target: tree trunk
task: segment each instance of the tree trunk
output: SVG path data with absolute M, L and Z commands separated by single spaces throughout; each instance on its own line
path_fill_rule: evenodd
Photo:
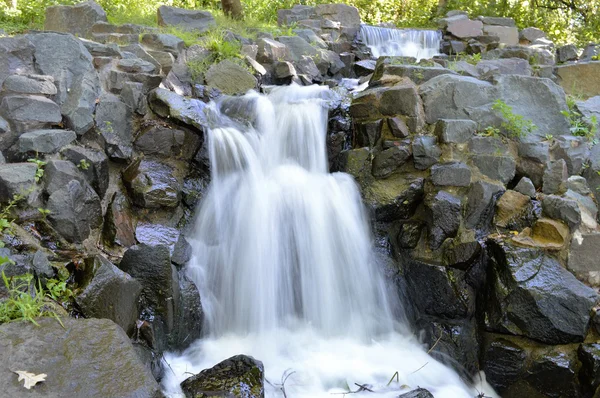
M 224 13 L 228 16 L 235 19 L 243 19 L 243 11 L 241 3 L 241 0 L 221 0 L 222 8 Z

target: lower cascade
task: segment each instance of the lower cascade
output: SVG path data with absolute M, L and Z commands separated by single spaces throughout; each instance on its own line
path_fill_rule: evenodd
M 378 58 L 381 56 L 400 56 L 413 57 L 418 60 L 425 59 L 429 59 L 439 54 L 442 37 L 441 32 L 433 30 L 405 29 L 397 29 L 366 25 L 361 25 L 359 36 L 363 43 L 369 47 L 374 58 Z
M 171 397 L 183 396 L 179 384 L 190 376 L 236 354 L 246 354 L 261 360 L 265 367 L 265 395 L 269 397 L 283 396 L 278 384 L 285 372 L 289 376 L 285 383 L 287 397 L 331 397 L 332 393 L 347 393 L 357 383 L 370 385 L 374 391 L 391 397 L 418 387 L 426 388 L 439 398 L 472 398 L 484 389 L 486 396 L 494 396 L 488 386 L 469 387 L 454 371 L 430 357 L 401 321 L 401 308 L 393 291 L 388 288 L 374 255 L 368 223 L 356 184 L 348 174 L 340 173 L 328 174 L 325 138 L 328 113 L 327 102 L 332 94 L 326 86 L 291 86 L 274 88 L 267 96 L 251 92 L 242 97 L 224 99 L 210 105 L 213 127 L 208 133 L 212 181 L 197 217 L 193 239 L 194 254 L 185 271 L 200 289 L 205 313 L 205 337 L 195 342 L 184 353 L 166 353 L 165 359 L 169 365 L 163 383 L 164 392 Z M 398 380 L 388 383 L 397 371 Z

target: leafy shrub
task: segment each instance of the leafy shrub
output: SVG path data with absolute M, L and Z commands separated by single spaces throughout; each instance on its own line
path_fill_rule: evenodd
M 503 101 L 499 99 L 494 102 L 492 106 L 492 110 L 496 111 L 503 120 L 502 127 L 511 138 L 521 138 L 536 130 L 537 126 L 530 120 L 524 118 L 524 116 L 514 113 L 511 106 L 510 106 Z

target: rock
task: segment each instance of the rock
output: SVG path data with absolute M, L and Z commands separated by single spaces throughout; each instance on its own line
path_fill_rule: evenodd
M 525 336 L 549 344 L 561 344 L 584 341 L 590 318 L 590 311 L 597 301 L 598 297 L 595 291 L 579 282 L 571 273 L 563 268 L 558 261 L 537 249 L 516 248 L 508 246 L 501 246 L 492 242 L 488 242 L 494 260 L 488 275 L 490 283 L 487 292 L 486 322 L 488 330 Z
M 1 383 L 5 395 L 14 398 L 30 397 L 33 395 L 62 397 L 71 396 L 75 390 L 79 396 L 132 397 L 153 397 L 160 393 L 159 387 L 152 375 L 139 360 L 128 337 L 122 329 L 110 320 L 100 319 L 75 319 L 67 317 L 61 319 L 62 326 L 55 318 L 37 318 L 38 326 L 26 321 L 6 323 L 0 326 L 0 333 L 3 337 L 0 341 L 0 348 L 6 356 L 0 365 Z M 49 376 L 44 382 L 35 386 L 34 390 L 26 390 L 13 372 L 14 369 L 24 369 L 36 374 L 45 373 Z
M 555 73 L 558 77 L 558 82 L 567 94 L 582 96 L 586 98 L 592 97 L 600 95 L 600 81 L 596 78 L 600 72 L 600 61 L 592 61 L 590 62 L 580 62 L 571 64 L 561 65 L 556 68 Z
M 13 37 L 0 37 L 0 85 L 9 76 L 15 74 L 19 74 L 36 73 L 34 65 L 33 55 L 35 48 L 27 38 L 23 36 L 17 36 Z
M 574 200 L 577 204 L 579 208 L 581 215 L 581 227 L 593 230 L 598 226 L 597 220 L 598 214 L 598 208 L 593 198 L 589 195 L 582 195 L 570 190 L 565 193 L 564 198 Z
M 176 244 L 173 250 L 171 261 L 175 264 L 181 266 L 185 265 L 192 257 L 192 248 L 184 236 L 180 234 Z
M 506 184 L 514 178 L 516 171 L 516 162 L 512 156 L 479 155 L 474 155 L 471 157 L 475 166 L 477 166 L 480 172 L 484 175 L 494 180 L 496 180 Z
M 459 198 L 445 191 L 439 191 L 429 202 L 427 205 L 431 211 L 433 221 L 430 232 L 430 241 L 432 249 L 438 249 L 446 238 L 456 237 L 461 220 L 462 206 Z
M 92 56 L 97 57 L 110 57 L 108 58 L 117 57 L 122 58 L 123 54 L 116 43 L 107 43 L 109 44 L 97 43 L 97 42 L 80 38 L 80 40 Z M 110 63 L 112 60 L 110 58 Z
M 520 379 L 525 371 L 526 365 L 526 361 L 529 353 L 522 347 L 516 343 L 509 337 L 507 338 L 502 335 L 498 335 L 487 339 L 483 352 L 483 369 L 486 375 L 487 381 L 496 389 L 498 393 L 505 393 L 507 389 Z
M 513 238 L 513 242 L 521 246 L 545 249 L 546 250 L 560 250 L 564 248 L 568 242 L 569 234 L 569 229 L 567 225 L 559 221 L 546 218 L 541 218 L 537 220 L 532 229 L 526 228 L 517 236 Z
M 514 189 L 515 191 L 527 196 L 531 198 L 535 198 L 536 194 L 536 190 L 534 185 L 530 179 L 526 177 L 523 177 L 515 187 Z
M 373 158 L 372 175 L 378 178 L 384 178 L 390 175 L 398 168 L 407 162 L 411 155 L 411 151 L 410 146 L 404 145 L 402 146 L 397 146 L 381 151 Z
M 42 96 L 24 95 L 11 95 L 3 98 L 0 104 L 0 115 L 11 122 L 12 127 L 19 131 L 25 131 L 34 128 L 41 128 L 59 124 L 62 120 L 60 108 L 55 102 Z
M 140 115 L 146 115 L 148 111 L 148 105 L 146 96 L 144 92 L 144 84 L 136 82 L 125 82 L 120 93 L 120 96 L 123 102 L 133 111 Z
M 185 276 L 180 276 L 180 301 L 177 319 L 175 323 L 176 327 L 172 344 L 174 348 L 180 350 L 184 349 L 201 337 L 203 318 L 203 312 L 200 295 L 198 289 L 194 283 Z
M 570 61 L 576 61 L 578 58 L 578 50 L 576 46 L 572 44 L 569 44 L 564 46 L 558 47 L 556 51 L 557 53 L 557 63 L 564 63 Z
M 130 73 L 152 73 L 156 72 L 156 67 L 151 63 L 138 58 L 132 58 L 130 59 L 122 59 L 117 62 L 117 68 L 125 72 Z
M 482 27 L 483 29 L 483 24 L 481 21 L 471 20 L 463 18 L 448 18 L 448 24 L 446 29 L 449 33 L 458 38 L 462 39 L 471 38 L 483 35 Z
M 281 59 L 284 59 L 288 54 L 288 49 L 286 45 L 277 41 L 271 39 L 265 38 L 261 38 L 257 40 L 258 50 L 256 58 L 257 61 L 264 64 L 270 64 Z
M 422 201 L 424 193 L 424 181 L 421 177 L 408 182 L 398 179 L 376 180 L 370 184 L 365 192 L 365 202 L 372 210 L 377 221 L 392 221 L 400 219 L 407 219 L 413 216 L 418 206 Z
M 518 225 L 520 218 L 524 216 L 529 210 L 530 198 L 527 196 L 515 191 L 507 190 L 499 199 L 496 205 L 497 210 L 494 221 L 497 226 L 504 228 L 513 228 L 514 225 Z
M 436 143 L 436 137 L 430 136 L 419 136 L 414 139 L 412 146 L 414 162 L 415 168 L 419 170 L 425 170 L 438 162 L 442 153 L 440 148 Z
M 13 195 L 27 195 L 29 190 L 30 190 L 35 186 L 36 178 L 37 165 L 30 163 L 11 163 L 9 164 L 0 164 L 0 202 L 6 203 L 13 199 Z
M 380 93 L 379 111 L 386 116 L 393 116 L 400 115 L 408 117 L 408 124 L 412 131 L 419 131 L 425 125 L 423 107 L 422 102 L 415 85 L 409 81 L 397 84 L 390 88 L 383 89 Z
M 543 192 L 546 194 L 561 194 L 566 192 L 566 188 L 568 176 L 568 172 L 566 163 L 563 159 L 559 159 L 550 163 L 544 174 L 543 181 Z
M 24 153 L 29 152 L 45 153 L 48 154 L 57 152 L 61 149 L 75 140 L 76 140 L 77 136 L 74 131 L 64 130 L 35 130 L 22 134 L 19 138 L 19 151 Z
M 77 166 L 80 171 L 85 177 L 87 181 L 95 190 L 102 199 L 107 190 L 109 182 L 109 168 L 108 159 L 104 152 L 96 149 L 77 146 L 71 146 L 66 148 L 61 152 L 63 156 Z
M 102 210 L 100 200 L 94 190 L 86 183 L 82 184 L 79 180 L 71 180 L 68 184 L 50 195 L 46 206 L 50 213 L 48 217 L 53 226 L 66 240 L 76 243 L 80 243 L 88 238 L 92 229 L 99 227 L 102 222 Z
M 207 104 L 197 99 L 186 98 L 166 89 L 159 88 L 152 91 L 148 97 L 148 103 L 151 109 L 158 115 L 162 117 L 170 117 L 183 123 L 203 131 L 207 123 L 206 117 L 203 111 Z
M 135 233 L 136 239 L 139 243 L 150 245 L 155 245 L 159 244 L 168 246 L 172 252 L 178 240 L 181 232 L 175 228 L 159 224 L 155 224 L 144 222 L 139 222 L 136 227 Z
M 107 15 L 100 5 L 93 1 L 87 1 L 72 6 L 68 5 L 58 5 L 47 7 L 46 10 L 44 30 L 49 31 L 63 32 L 70 33 L 76 36 L 85 38 L 91 36 L 91 27 L 97 22 L 107 22 Z
M 264 398 L 264 368 L 262 362 L 258 361 L 251 357 L 243 355 L 238 355 L 228 359 L 185 380 L 181 385 L 186 397 L 193 398 L 197 398 L 208 395 L 213 395 L 217 392 L 224 392 L 233 397 L 249 397 Z
M 162 76 L 157 74 L 135 73 L 134 74 L 112 69 L 109 73 L 107 82 L 109 91 L 116 94 L 121 94 L 128 84 L 135 83 L 141 83 L 141 92 L 145 94 L 159 86 L 163 80 Z
M 485 25 L 483 27 L 483 33 L 487 35 L 491 35 L 499 37 L 499 42 L 504 44 L 511 45 L 517 45 L 519 42 L 519 33 L 518 29 L 514 26 Z
M 543 176 L 546 169 L 546 165 L 550 159 L 549 148 L 549 142 L 534 142 L 528 143 L 522 142 L 518 143 L 518 159 L 517 170 L 519 174 L 530 178 L 536 187 L 541 188 L 543 184 Z
M 577 201 L 554 195 L 547 195 L 542 200 L 543 213 L 549 217 L 552 218 L 565 221 L 571 228 L 576 228 L 581 222 L 581 212 L 579 207 Z
M 171 53 L 163 51 L 156 51 L 148 50 L 149 54 L 160 64 L 160 69 L 162 73 L 168 75 L 172 69 L 175 63 L 175 57 Z
M 378 143 L 380 141 L 383 124 L 383 119 L 367 122 L 355 122 L 355 129 L 356 145 L 363 147 L 375 147 Z
M 520 75 L 529 77 L 533 75 L 533 71 L 528 61 L 520 58 L 501 58 L 503 59 L 483 60 L 476 65 L 477 77 L 483 80 L 488 80 L 497 75 Z
M 154 322 L 156 327 L 163 327 L 167 335 L 173 332 L 179 301 L 179 286 L 177 273 L 175 267 L 171 264 L 169 247 L 162 245 L 156 245 L 150 246 L 142 244 L 130 247 L 125 253 L 119 265 L 120 269 L 129 274 L 142 284 L 142 295 L 145 302 L 159 318 Z M 165 348 L 159 345 L 167 343 L 158 341 L 159 347 L 154 348 Z
M 276 39 L 281 43 L 286 46 L 287 50 L 286 56 L 288 60 L 293 61 L 297 61 L 303 58 L 301 56 L 307 56 L 314 57 L 319 53 L 316 48 L 310 45 L 307 41 L 302 38 L 298 36 L 281 36 Z M 259 45 L 259 53 L 261 52 L 260 49 L 260 42 Z
M 587 390 L 586 392 L 590 394 L 597 390 L 600 385 L 600 344 L 596 343 L 590 343 L 586 344 L 580 344 L 578 351 L 578 358 L 582 365 L 579 375 L 582 385 Z
M 559 398 L 568 397 L 573 398 L 580 397 L 579 387 L 577 377 L 577 359 L 574 353 L 566 354 L 562 352 L 555 351 L 538 357 L 530 367 L 528 371 L 529 375 L 528 382 L 535 391 L 539 391 L 543 397 L 550 397 Z
M 447 186 L 468 187 L 471 182 L 471 170 L 466 164 L 458 162 L 453 162 L 449 163 L 437 164 L 431 167 L 431 178 L 434 185 L 439 186 Z
M 554 53 L 549 50 L 545 49 L 545 46 L 540 47 L 526 46 L 506 46 L 506 47 L 494 49 L 489 51 L 483 55 L 483 59 L 516 58 L 520 58 L 526 60 L 530 65 L 542 67 L 547 66 L 553 66 L 555 63 Z
M 78 168 L 71 162 L 63 160 L 49 160 L 44 169 L 44 176 L 43 178 L 46 192 L 50 195 L 66 187 L 71 180 L 78 180 L 83 186 L 85 183 L 85 178 Z
M 134 222 L 130 204 L 128 198 L 119 191 L 114 193 L 108 205 L 104 222 L 102 237 L 106 245 L 111 246 L 118 245 L 127 248 L 136 244 Z
M 522 29 L 519 34 L 519 39 L 522 44 L 528 44 L 532 43 L 538 39 L 545 38 L 547 34 L 543 31 L 537 28 L 533 27 Z
M 2 90 L 4 94 L 12 93 L 15 94 L 21 94 L 44 95 L 51 96 L 57 94 L 57 89 L 54 83 L 54 79 L 52 76 L 36 75 L 11 75 L 6 78 L 2 86 Z
M 138 315 L 138 299 L 142 289 L 140 283 L 121 270 L 101 255 L 97 255 L 86 259 L 85 273 L 90 275 L 89 281 L 85 281 L 82 292 L 76 297 L 76 301 L 86 317 L 109 319 L 119 325 L 129 334 L 133 332 Z
M 597 286 L 600 282 L 600 267 L 597 258 L 597 245 L 600 244 L 600 234 L 594 233 L 576 233 L 573 237 L 570 248 L 567 267 L 577 275 Z
M 147 156 L 156 156 L 168 158 L 181 158 L 191 160 L 200 146 L 199 137 L 192 133 L 170 128 L 156 127 L 149 130 L 138 137 L 134 144 L 136 148 Z
M 422 66 L 409 64 L 405 64 L 401 57 L 380 57 L 377 63 L 376 68 L 369 82 L 369 86 L 374 87 L 384 85 L 393 85 L 400 81 L 405 80 L 402 78 L 408 78 L 416 84 L 421 84 L 441 75 L 459 75 L 451 70 L 437 66 Z
M 185 48 L 185 44 L 183 40 L 176 36 L 170 34 L 158 33 L 146 33 L 142 34 L 140 42 L 145 46 L 152 50 L 157 51 L 163 51 L 168 52 L 176 56 Z
M 590 149 L 586 138 L 582 137 L 564 136 L 560 136 L 553 140 L 553 143 L 550 149 L 550 152 L 554 159 L 562 159 L 566 162 L 567 170 L 569 175 L 576 175 L 581 173 L 590 156 Z
M 418 388 L 418 389 L 412 391 L 401 395 L 397 398 L 434 398 L 434 396 L 427 390 L 422 388 Z
M 165 207 L 170 208 L 177 207 L 181 198 L 182 183 L 180 178 L 175 176 L 172 167 L 164 163 L 153 160 L 142 159 L 132 162 L 123 172 L 123 179 L 131 195 L 134 204 L 144 208 L 156 208 Z
M 133 139 L 131 109 L 116 96 L 111 94 L 105 93 L 100 98 L 96 110 L 96 121 L 97 129 L 104 139 L 105 143 L 105 150 L 110 159 L 123 161 L 128 160 L 132 155 L 132 143 Z
M 211 13 L 207 11 L 192 10 L 173 7 L 163 5 L 158 8 L 157 14 L 159 26 L 176 26 L 179 28 L 187 30 L 192 30 L 199 33 L 203 33 L 216 26 L 215 20 Z
M 280 62 L 278 61 L 273 64 L 273 72 L 276 78 L 281 79 L 291 78 L 291 77 L 296 75 L 296 70 L 292 63 L 286 61 Z
M 492 219 L 494 215 L 496 199 L 499 193 L 504 191 L 504 186 L 483 181 L 475 181 L 472 185 L 467 196 L 468 197 L 465 215 L 465 224 L 467 228 L 485 231 L 491 226 Z
M 581 195 L 590 195 L 591 191 L 588 184 L 587 185 L 587 181 L 584 177 L 578 176 L 572 176 L 567 179 L 567 189 L 575 192 Z
M 477 124 L 470 120 L 460 120 L 442 119 L 437 122 L 435 132 L 441 143 L 462 144 L 468 142 L 470 138 L 474 135 L 477 129 Z
M 92 57 L 81 41 L 70 35 L 49 32 L 32 34 L 26 36 L 35 46 L 35 60 L 36 66 L 42 74 L 53 76 L 58 92 L 54 99 L 61 108 L 61 112 L 65 116 L 68 127 L 80 135 L 90 130 L 94 125 L 94 119 L 95 103 L 100 91 L 99 77 L 92 63 Z M 55 55 L 61 53 L 61 58 Z
M 593 117 L 595 116 L 598 121 L 596 126 L 599 127 L 600 125 L 600 96 L 596 96 L 584 101 L 580 101 L 576 102 L 576 109 L 580 112 L 587 122 L 591 123 Z
M 388 127 L 394 137 L 399 138 L 407 138 L 410 134 L 410 130 L 406 123 L 402 118 L 398 117 L 387 118 Z

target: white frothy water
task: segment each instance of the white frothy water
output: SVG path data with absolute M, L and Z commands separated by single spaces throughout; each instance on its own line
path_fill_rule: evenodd
M 366 25 L 362 25 L 360 31 L 360 36 L 363 42 L 370 48 L 372 55 L 376 58 L 383 56 L 400 56 L 413 57 L 418 60 L 431 58 L 439 53 L 442 36 L 439 31 L 429 30 L 403 29 L 395 29 Z
M 478 391 L 468 386 L 451 370 L 430 357 L 398 321 L 397 306 L 374 259 L 368 224 L 355 182 L 347 173 L 327 173 L 326 142 L 327 109 L 324 103 L 330 93 L 327 87 L 276 87 L 267 97 L 252 92 L 243 97 L 226 99 L 212 106 L 220 125 L 208 132 L 212 181 L 197 218 L 193 257 L 185 270 L 201 291 L 207 335 L 182 353 L 169 353 L 164 357 L 169 364 L 163 384 L 166 393 L 173 397 L 181 396 L 179 382 L 234 355 L 246 353 L 264 362 L 267 397 L 283 397 L 278 386 L 285 371 L 294 372 L 285 383 L 286 396 L 296 398 L 327 397 L 356 388 L 354 383 L 367 384 L 387 398 L 416 387 L 428 388 L 437 398 L 473 398 Z M 399 379 L 387 385 L 396 371 Z

